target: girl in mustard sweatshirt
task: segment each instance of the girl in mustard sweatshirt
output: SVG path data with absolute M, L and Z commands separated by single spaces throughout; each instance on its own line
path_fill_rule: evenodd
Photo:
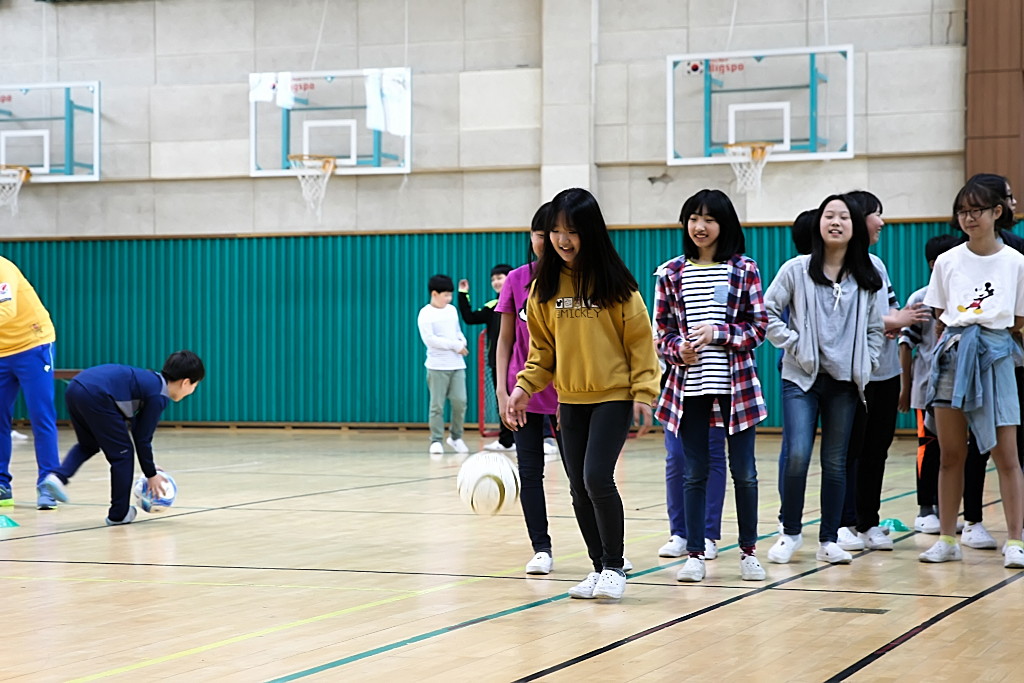
M 513 429 L 526 424 L 526 410 L 531 396 L 553 383 L 558 393 L 564 462 L 569 480 L 575 514 L 595 571 L 568 592 L 575 598 L 622 598 L 626 579 L 623 569 L 624 512 L 614 480 L 614 466 L 634 419 L 644 435 L 652 423 L 651 406 L 659 392 L 660 371 L 653 343 L 649 313 L 638 290 L 637 283 L 613 247 L 597 201 L 588 191 L 579 188 L 562 191 L 552 201 L 553 225 L 533 277 L 532 292 L 527 305 L 530 354 L 507 404 L 506 419 Z

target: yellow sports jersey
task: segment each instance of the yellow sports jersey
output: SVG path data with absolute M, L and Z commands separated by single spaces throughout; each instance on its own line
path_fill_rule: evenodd
M 49 315 L 32 286 L 17 267 L 5 258 L 0 257 L 0 357 L 7 357 L 47 343 L 55 342 L 55 331 Z

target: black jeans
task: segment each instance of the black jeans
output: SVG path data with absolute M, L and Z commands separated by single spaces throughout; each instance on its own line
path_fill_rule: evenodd
M 544 448 L 545 428 L 549 420 L 554 427 L 555 416 L 527 413 L 527 422 L 514 433 L 521 484 L 520 499 L 528 532 L 534 552 L 545 551 L 551 553 L 552 545 L 548 530 L 548 522 L 546 514 L 546 503 L 543 482 L 545 459 Z M 555 430 L 556 437 L 561 451 L 561 438 L 559 432 Z
M 560 415 L 563 446 L 563 460 L 569 481 L 575 515 L 595 570 L 599 572 L 606 568 L 619 569 L 623 568 L 624 528 L 624 513 L 621 499 L 614 480 L 614 468 L 629 431 L 632 418 L 633 401 L 616 401 L 594 404 L 560 404 Z
M 856 526 L 857 532 L 864 532 L 880 523 L 879 513 L 885 465 L 889 449 L 893 440 L 897 420 L 901 378 L 897 376 L 890 379 L 870 382 L 865 388 L 866 407 L 859 401 L 849 445 L 846 468 L 846 488 L 842 526 Z
M 506 448 L 510 447 L 515 443 L 514 434 L 499 416 L 499 443 Z M 489 366 L 492 382 L 495 392 L 495 399 L 497 402 L 497 371 L 495 366 Z M 485 418 L 482 417 L 480 419 L 482 423 Z

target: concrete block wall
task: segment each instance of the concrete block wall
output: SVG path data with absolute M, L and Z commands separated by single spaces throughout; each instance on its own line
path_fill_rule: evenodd
M 733 189 L 729 167 L 665 168 L 665 54 L 727 49 L 732 0 L 328 0 L 324 38 L 315 50 L 325 0 L 107 0 L 54 4 L 25 0 L 0 0 L 0 82 L 99 80 L 103 83 L 103 179 L 100 183 L 28 186 L 23 190 L 19 217 L 0 212 L 0 233 L 7 236 L 133 235 L 516 228 L 527 226 L 537 204 L 568 184 L 590 187 L 598 195 L 610 224 L 670 224 L 687 194 L 706 186 Z M 741 215 L 750 221 L 784 221 L 833 190 L 867 187 L 884 198 L 887 217 L 943 216 L 963 179 L 965 0 L 829 0 L 828 42 L 856 45 L 856 160 L 769 165 L 760 196 L 732 193 Z M 320 225 L 306 212 L 295 179 L 248 178 L 247 76 L 252 71 L 309 70 L 317 70 L 408 65 L 413 69 L 413 174 L 402 177 L 335 177 L 329 186 Z M 790 47 L 825 43 L 826 29 L 820 0 L 740 0 L 729 49 Z

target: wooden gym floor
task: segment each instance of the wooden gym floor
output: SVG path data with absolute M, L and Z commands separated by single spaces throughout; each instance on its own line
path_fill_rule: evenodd
M 34 510 L 35 467 L 31 444 L 16 444 L 13 467 L 17 506 L 1 509 L 21 526 L 0 531 L 0 680 L 323 681 L 677 681 L 692 676 L 730 681 L 922 680 L 969 681 L 1020 680 L 1024 606 L 1024 573 L 1003 569 L 999 552 L 964 549 L 964 562 L 928 566 L 916 558 L 936 537 L 895 532 L 895 551 L 860 553 L 851 565 L 834 567 L 814 561 L 816 524 L 805 530 L 806 545 L 787 566 L 766 562 L 771 537 L 758 545 L 769 578 L 763 583 L 740 582 L 730 485 L 720 553 L 702 584 L 680 585 L 674 578 L 681 561 L 657 558 L 657 549 L 667 538 L 661 434 L 630 442 L 616 474 L 626 507 L 627 555 L 635 567 L 621 603 L 570 600 L 565 591 L 589 571 L 560 463 L 549 463 L 546 482 L 556 570 L 547 577 L 525 577 L 523 567 L 532 554 L 520 512 L 481 518 L 464 509 L 455 491 L 456 460 L 430 461 L 425 432 L 161 430 L 155 439 L 158 463 L 174 474 L 182 492 L 173 511 L 118 528 L 104 527 L 108 483 L 105 461 L 96 457 L 71 482 L 72 503 L 50 513 Z M 882 514 L 913 524 L 915 440 L 899 440 L 890 451 Z M 777 436 L 759 437 L 760 533 L 775 534 Z M 986 487 L 986 525 L 1001 544 L 1005 538 L 996 474 L 991 471 Z M 817 466 L 812 469 L 805 520 L 817 520 Z M 61 430 L 62 453 L 70 444 L 70 433 Z

